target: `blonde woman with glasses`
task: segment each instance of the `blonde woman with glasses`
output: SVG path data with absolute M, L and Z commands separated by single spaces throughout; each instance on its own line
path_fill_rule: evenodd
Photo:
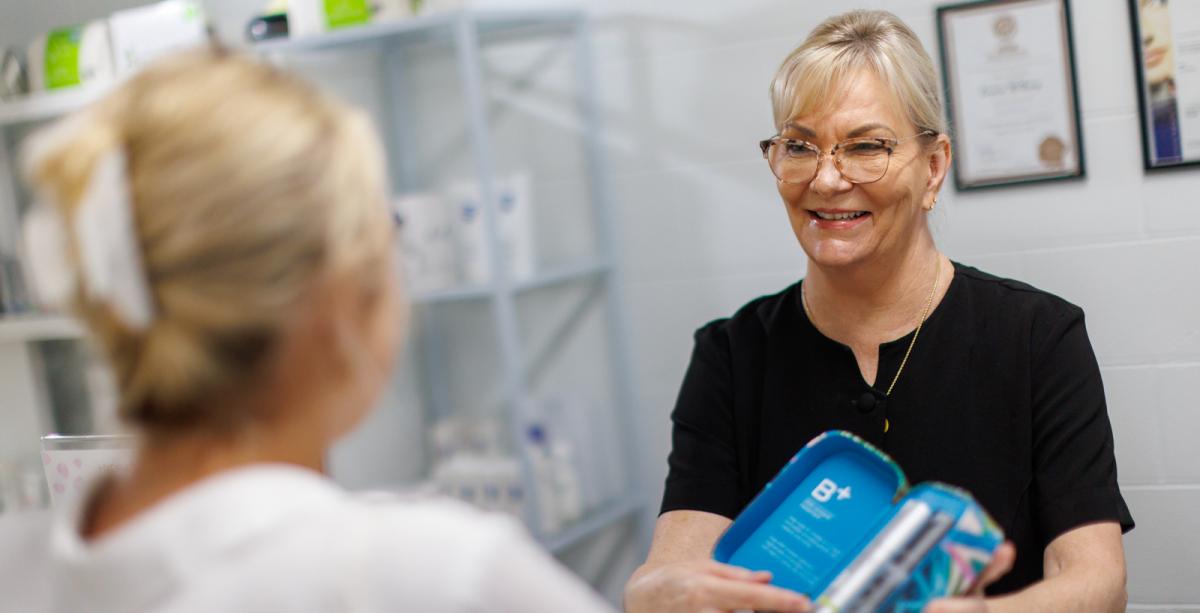
M 770 574 L 718 564 L 711 559 L 714 544 L 732 520 L 805 443 L 827 429 L 849 430 L 892 455 L 913 481 L 939 480 L 966 488 L 1000 521 L 1008 539 L 968 597 L 936 601 L 927 610 L 945 612 L 1124 611 L 1125 567 L 1121 537 L 1134 523 L 1118 488 L 1112 436 L 1098 367 L 1079 308 L 1046 292 L 951 261 L 936 246 L 928 223 L 951 162 L 951 146 L 933 65 L 914 33 L 894 15 L 879 11 L 855 11 L 826 20 L 782 63 L 770 88 L 777 133 L 758 145 L 773 174 L 790 225 L 808 259 L 806 278 L 780 293 L 753 300 L 731 317 L 712 322 L 696 331 L 694 352 L 673 413 L 673 442 L 663 502 L 649 557 L 625 587 L 628 613 L 755 610 L 804 611 L 812 607 L 807 598 L 769 585 Z
M 69 302 L 116 373 L 122 418 L 140 437 L 133 469 L 92 483 L 78 505 L 63 511 L 50 533 L 47 577 L 52 598 L 33 610 L 108 612 L 239 612 L 389 611 L 452 612 L 605 612 L 610 608 L 533 544 L 514 520 L 488 516 L 448 501 L 362 500 L 340 489 L 324 475 L 324 457 L 333 442 L 363 420 L 390 374 L 407 312 L 391 260 L 393 240 L 381 150 L 365 117 L 278 70 L 229 53 L 204 51 L 176 57 L 149 68 L 86 111 L 35 137 L 27 154 L 27 174 L 42 202 L 28 226 L 45 291 Z

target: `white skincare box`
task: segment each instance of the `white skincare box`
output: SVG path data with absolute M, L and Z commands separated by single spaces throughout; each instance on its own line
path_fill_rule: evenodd
M 108 25 L 103 19 L 83 25 L 56 29 L 37 37 L 30 43 L 27 53 L 27 67 L 30 91 L 34 92 L 66 88 L 111 80 L 115 73 Z
M 124 75 L 133 72 L 166 53 L 204 45 L 208 40 L 205 14 L 200 2 L 189 0 L 165 0 L 148 5 L 115 12 L 108 19 L 112 42 L 113 58 L 117 74 Z

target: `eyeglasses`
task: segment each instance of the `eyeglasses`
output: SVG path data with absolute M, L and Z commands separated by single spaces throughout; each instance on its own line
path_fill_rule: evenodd
M 933 130 L 926 130 L 912 136 L 900 139 L 881 137 L 867 137 L 850 139 L 836 144 L 827 154 L 814 144 L 804 141 L 777 136 L 761 141 L 759 145 L 764 157 L 768 161 L 772 171 L 780 182 L 791 184 L 803 184 L 812 180 L 816 175 L 821 163 L 826 155 L 832 157 L 835 166 L 847 181 L 857 184 L 871 183 L 880 180 L 886 173 L 894 150 L 902 143 L 918 137 L 937 135 Z

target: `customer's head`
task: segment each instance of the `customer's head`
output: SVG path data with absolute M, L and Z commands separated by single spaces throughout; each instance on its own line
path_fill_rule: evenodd
M 365 116 L 275 68 L 224 51 L 198 51 L 170 58 L 144 70 L 97 104 L 32 141 L 26 174 L 41 197 L 54 205 L 66 229 L 73 229 L 84 193 L 94 187 L 98 166 L 114 152 L 122 152 L 137 246 L 154 315 L 145 325 L 133 325 L 108 301 L 90 294 L 77 232 L 66 232 L 68 261 L 77 272 L 72 305 L 111 364 L 120 390 L 120 413 L 126 422 L 153 435 L 234 430 L 251 420 L 280 418 L 277 408 L 252 406 L 265 386 L 289 385 L 332 401 L 325 435 L 332 438 L 350 428 L 373 402 L 390 364 L 403 318 L 390 256 L 392 231 L 386 204 L 386 182 L 380 147 Z
M 894 15 L 881 11 L 854 11 L 828 19 L 783 61 L 770 87 L 777 137 L 764 151 L 778 180 L 778 190 L 786 203 L 794 231 L 811 260 L 828 265 L 849 265 L 900 254 L 929 234 L 924 217 L 934 204 L 950 159 L 950 148 L 934 65 L 913 32 Z M 840 142 L 838 156 L 818 164 L 817 150 L 828 152 Z M 821 219 L 854 215 L 852 219 Z

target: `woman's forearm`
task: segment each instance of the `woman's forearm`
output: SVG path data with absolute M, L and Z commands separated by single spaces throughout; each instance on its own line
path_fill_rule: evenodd
M 1117 569 L 1107 569 L 1105 573 L 1093 568 L 1082 568 L 1045 579 L 1020 592 L 987 600 L 989 613 L 1121 613 L 1126 610 L 1127 597 L 1124 567 Z

